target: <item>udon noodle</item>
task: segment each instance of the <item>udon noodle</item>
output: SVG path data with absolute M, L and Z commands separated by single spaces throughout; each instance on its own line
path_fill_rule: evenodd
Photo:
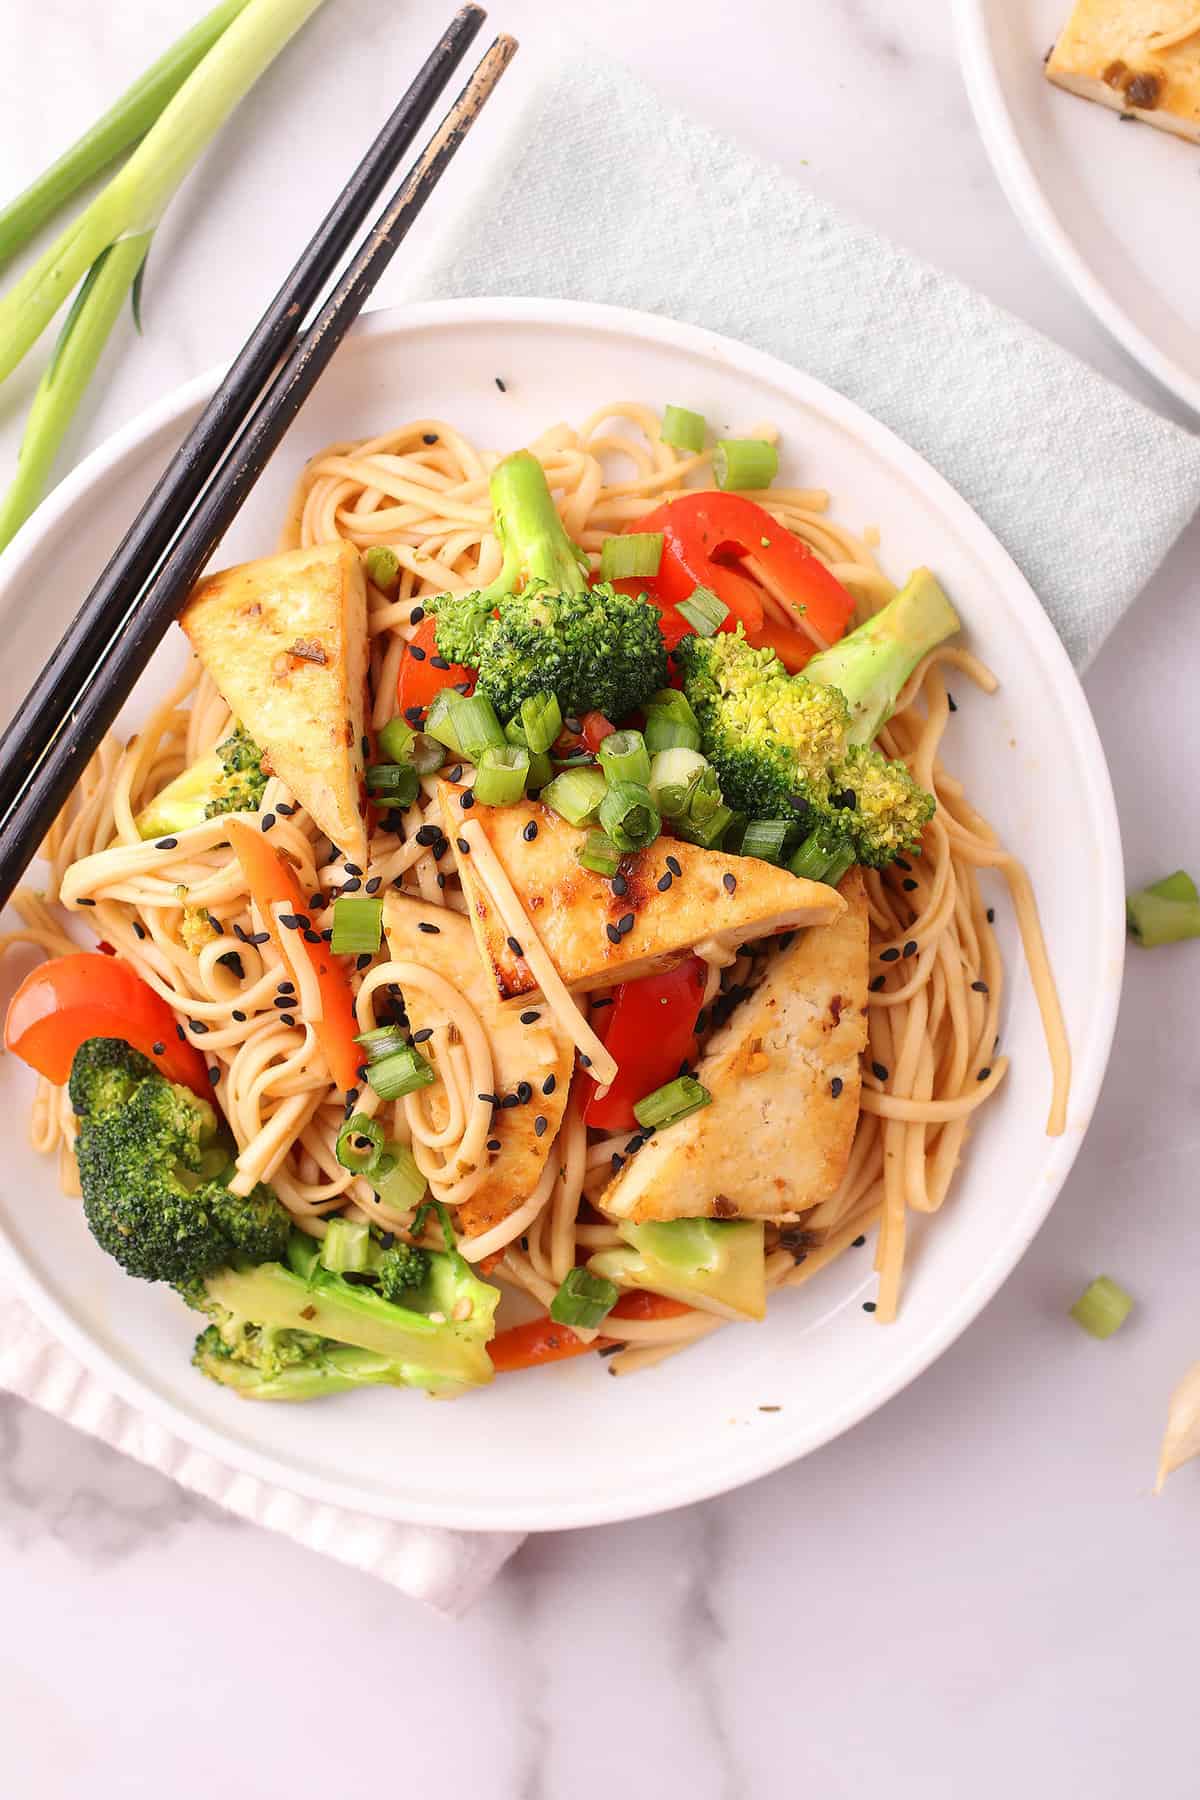
M 311 975 L 303 956 L 282 959 L 265 935 L 218 819 L 181 833 L 173 850 L 140 841 L 134 815 L 164 784 L 228 733 L 229 711 L 194 659 L 176 688 L 129 741 L 106 740 L 44 847 L 50 871 L 43 895 L 24 890 L 14 902 L 25 927 L 1 943 L 31 942 L 52 956 L 74 949 L 67 922 L 81 919 L 170 1004 L 205 1057 L 239 1150 L 237 1186 L 267 1178 L 302 1229 L 319 1235 L 329 1214 L 345 1210 L 402 1231 L 413 1215 L 391 1210 L 334 1156 L 346 1098 L 332 1083 L 301 1004 Z M 849 1163 L 838 1191 L 793 1226 L 766 1230 L 767 1285 L 802 1284 L 877 1225 L 878 1320 L 896 1317 L 910 1215 L 942 1208 L 977 1110 L 987 1105 L 1009 1068 L 997 1044 L 1005 973 L 980 872 L 998 872 L 1008 885 L 1046 1035 L 1052 1076 L 1048 1132 L 1064 1129 L 1070 1068 L 1066 1036 L 1028 877 L 939 760 L 950 711 L 948 671 L 991 693 L 995 678 L 966 650 L 941 647 L 916 670 L 880 743 L 938 797 L 921 853 L 867 876 L 871 943 L 869 1026 L 861 1116 Z M 369 591 L 371 725 L 378 729 L 394 714 L 398 666 L 423 595 L 477 587 L 500 572 L 487 489 L 494 461 L 443 419 L 420 419 L 368 442 L 334 444 L 308 461 L 286 516 L 281 549 L 345 539 L 358 546 L 391 545 L 401 565 L 399 592 Z M 435 1197 L 454 1207 L 482 1180 L 493 1056 L 484 1022 L 450 982 L 414 962 L 390 963 L 385 950 L 354 976 L 361 1028 L 392 1016 L 401 996 L 418 988 L 440 1020 L 426 1049 L 440 1077 L 437 1087 L 385 1104 L 365 1085 L 353 1104 L 411 1147 Z M 653 410 L 622 403 L 604 408 L 577 429 L 557 425 L 534 443 L 570 535 L 597 559 L 603 538 L 682 488 L 711 486 L 710 453 L 682 455 L 662 443 Z M 469 1259 L 544 1307 L 575 1262 L 621 1239 L 593 1206 L 622 1140 L 586 1130 L 574 1092 L 540 1183 L 501 1224 L 459 1245 Z M 312 911 L 321 913 L 349 881 L 371 894 L 395 885 L 432 908 L 466 909 L 448 856 L 440 861 L 435 778 L 426 777 L 417 804 L 375 829 L 366 870 L 351 870 L 273 776 L 261 804 L 276 815 L 273 841 L 293 858 Z M 867 535 L 833 521 L 824 491 L 776 488 L 753 497 L 808 544 L 854 595 L 863 617 L 894 594 Z M 690 1310 L 669 1318 L 606 1320 L 616 1373 L 644 1367 L 720 1327 L 721 1318 Z M 41 1152 L 58 1152 L 64 1190 L 78 1192 L 68 1096 L 41 1080 L 32 1112 L 32 1140 Z M 753 988 L 772 953 L 763 943 L 752 954 L 712 955 L 706 1002 L 732 987 Z M 794 627 L 798 618 L 759 570 L 767 613 Z M 584 1019 L 604 995 L 577 1002 Z

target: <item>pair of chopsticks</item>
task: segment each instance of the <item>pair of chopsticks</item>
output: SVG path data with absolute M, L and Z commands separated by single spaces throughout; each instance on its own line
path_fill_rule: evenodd
M 506 35 L 494 40 L 310 324 L 304 323 L 397 164 L 407 152 L 487 15 L 471 4 L 456 15 L 268 307 L 223 382 L 174 456 L 0 740 L 0 907 L 6 902 L 206 564 L 486 103 L 518 46 Z

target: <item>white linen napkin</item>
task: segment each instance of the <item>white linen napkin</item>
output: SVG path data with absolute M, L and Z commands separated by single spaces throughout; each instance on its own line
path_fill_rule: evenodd
M 443 231 L 414 238 L 402 291 L 409 296 L 546 295 L 607 301 L 693 321 L 769 351 L 827 381 L 884 421 L 939 469 L 984 517 L 1030 579 L 1078 666 L 1084 667 L 1200 503 L 1200 440 L 1162 419 L 1010 315 L 816 201 L 779 172 L 663 105 L 636 78 L 580 45 L 522 55 L 438 199 Z M 312 1503 L 237 1472 L 183 1444 L 105 1389 L 0 1284 L 0 1385 L 239 1514 L 367 1571 L 451 1615 L 464 1611 L 521 1541 L 516 1534 L 474 1534 L 407 1526 Z

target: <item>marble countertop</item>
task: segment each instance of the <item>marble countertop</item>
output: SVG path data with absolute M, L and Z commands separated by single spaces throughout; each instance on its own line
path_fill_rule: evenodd
M 880 1413 L 823 1452 L 744 1491 L 663 1519 L 529 1541 L 465 1622 L 438 1620 L 379 1583 L 220 1514 L 159 1478 L 12 1400 L 0 1398 L 0 1728 L 4 1792 L 17 1800 L 124 1796 L 298 1795 L 436 1782 L 506 1800 L 687 1795 L 693 1800 L 887 1794 L 894 1800 L 1007 1800 L 1014 1789 L 1114 1800 L 1141 1786 L 1167 1800 L 1195 1794 L 1194 1705 L 1200 1496 L 1194 1469 L 1156 1502 L 1149 1495 L 1166 1392 L 1200 1345 L 1195 1316 L 1196 952 L 1132 953 L 1113 1062 L 1096 1122 L 1053 1216 L 1002 1293 L 939 1364 Z M 947 0 L 897 8 L 879 0 L 741 0 L 733 26 L 723 0 L 591 0 L 586 24 L 679 104 L 712 119 L 834 200 L 1027 318 L 1152 404 L 1167 406 L 1039 260 L 1000 194 L 975 131 L 956 65 Z M 146 341 L 107 373 L 70 447 L 88 450 L 151 398 L 231 352 L 380 113 L 380 80 L 398 86 L 450 11 L 448 0 L 333 0 L 241 113 L 172 209 L 148 265 Z M 1112 765 L 1132 877 L 1200 863 L 1200 820 L 1186 779 L 1200 752 L 1192 630 L 1200 529 L 1194 525 L 1089 673 L 1087 686 Z M 43 0 L 0 17 L 2 186 L 23 182 L 196 10 L 196 0 Z M 1065 1306 L 1100 1268 L 1129 1284 L 1140 1308 L 1118 1341 L 1097 1346 L 1065 1320 Z M 22 374 L 0 400 L 0 465 L 10 464 L 30 383 Z M 541 0 L 497 0 L 492 22 L 532 39 L 548 11 Z M 388 1729 L 423 1678 L 425 1728 Z

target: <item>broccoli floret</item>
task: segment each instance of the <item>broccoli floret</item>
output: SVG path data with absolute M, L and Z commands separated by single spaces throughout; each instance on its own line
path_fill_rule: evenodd
M 955 612 L 930 573 L 920 569 L 889 605 L 837 645 L 812 660 L 802 675 L 790 676 L 771 650 L 750 647 L 741 631 L 683 639 L 677 652 L 686 697 L 699 721 L 704 752 L 717 769 L 727 803 L 756 819 L 791 819 L 804 839 L 789 865 L 795 874 L 835 882 L 855 862 L 881 868 L 917 844 L 936 807 L 933 797 L 920 787 L 902 763 L 889 760 L 870 746 L 919 660 L 960 625 Z
M 378 1278 L 380 1292 L 386 1300 L 403 1305 L 408 1291 L 422 1285 L 429 1277 L 429 1253 L 405 1242 L 398 1242 L 372 1258 L 372 1270 Z
M 162 1076 L 146 1058 L 119 1039 L 91 1039 L 82 1044 L 73 1061 L 68 1094 L 81 1123 L 76 1148 L 85 1215 L 96 1242 L 133 1276 L 174 1284 L 186 1293 L 205 1274 L 237 1254 L 253 1261 L 272 1260 L 285 1252 L 291 1221 L 268 1185 L 259 1183 L 246 1198 L 232 1194 L 225 1180 L 233 1155 L 210 1104 Z
M 666 653 L 659 626 L 660 612 L 644 598 L 623 595 L 605 583 L 589 589 L 584 558 L 566 535 L 538 460 L 522 451 L 498 463 L 489 486 L 503 560 L 501 575 L 488 587 L 470 594 L 449 594 L 422 601 L 435 619 L 439 654 L 478 671 L 478 683 L 503 721 L 515 717 L 524 699 L 552 690 L 565 716 L 596 709 L 615 721 L 635 710 L 666 682 Z
M 268 778 L 262 766 L 262 752 L 240 725 L 236 725 L 232 734 L 164 787 L 136 818 L 137 829 L 144 840 L 184 830 L 230 812 L 257 812 Z

